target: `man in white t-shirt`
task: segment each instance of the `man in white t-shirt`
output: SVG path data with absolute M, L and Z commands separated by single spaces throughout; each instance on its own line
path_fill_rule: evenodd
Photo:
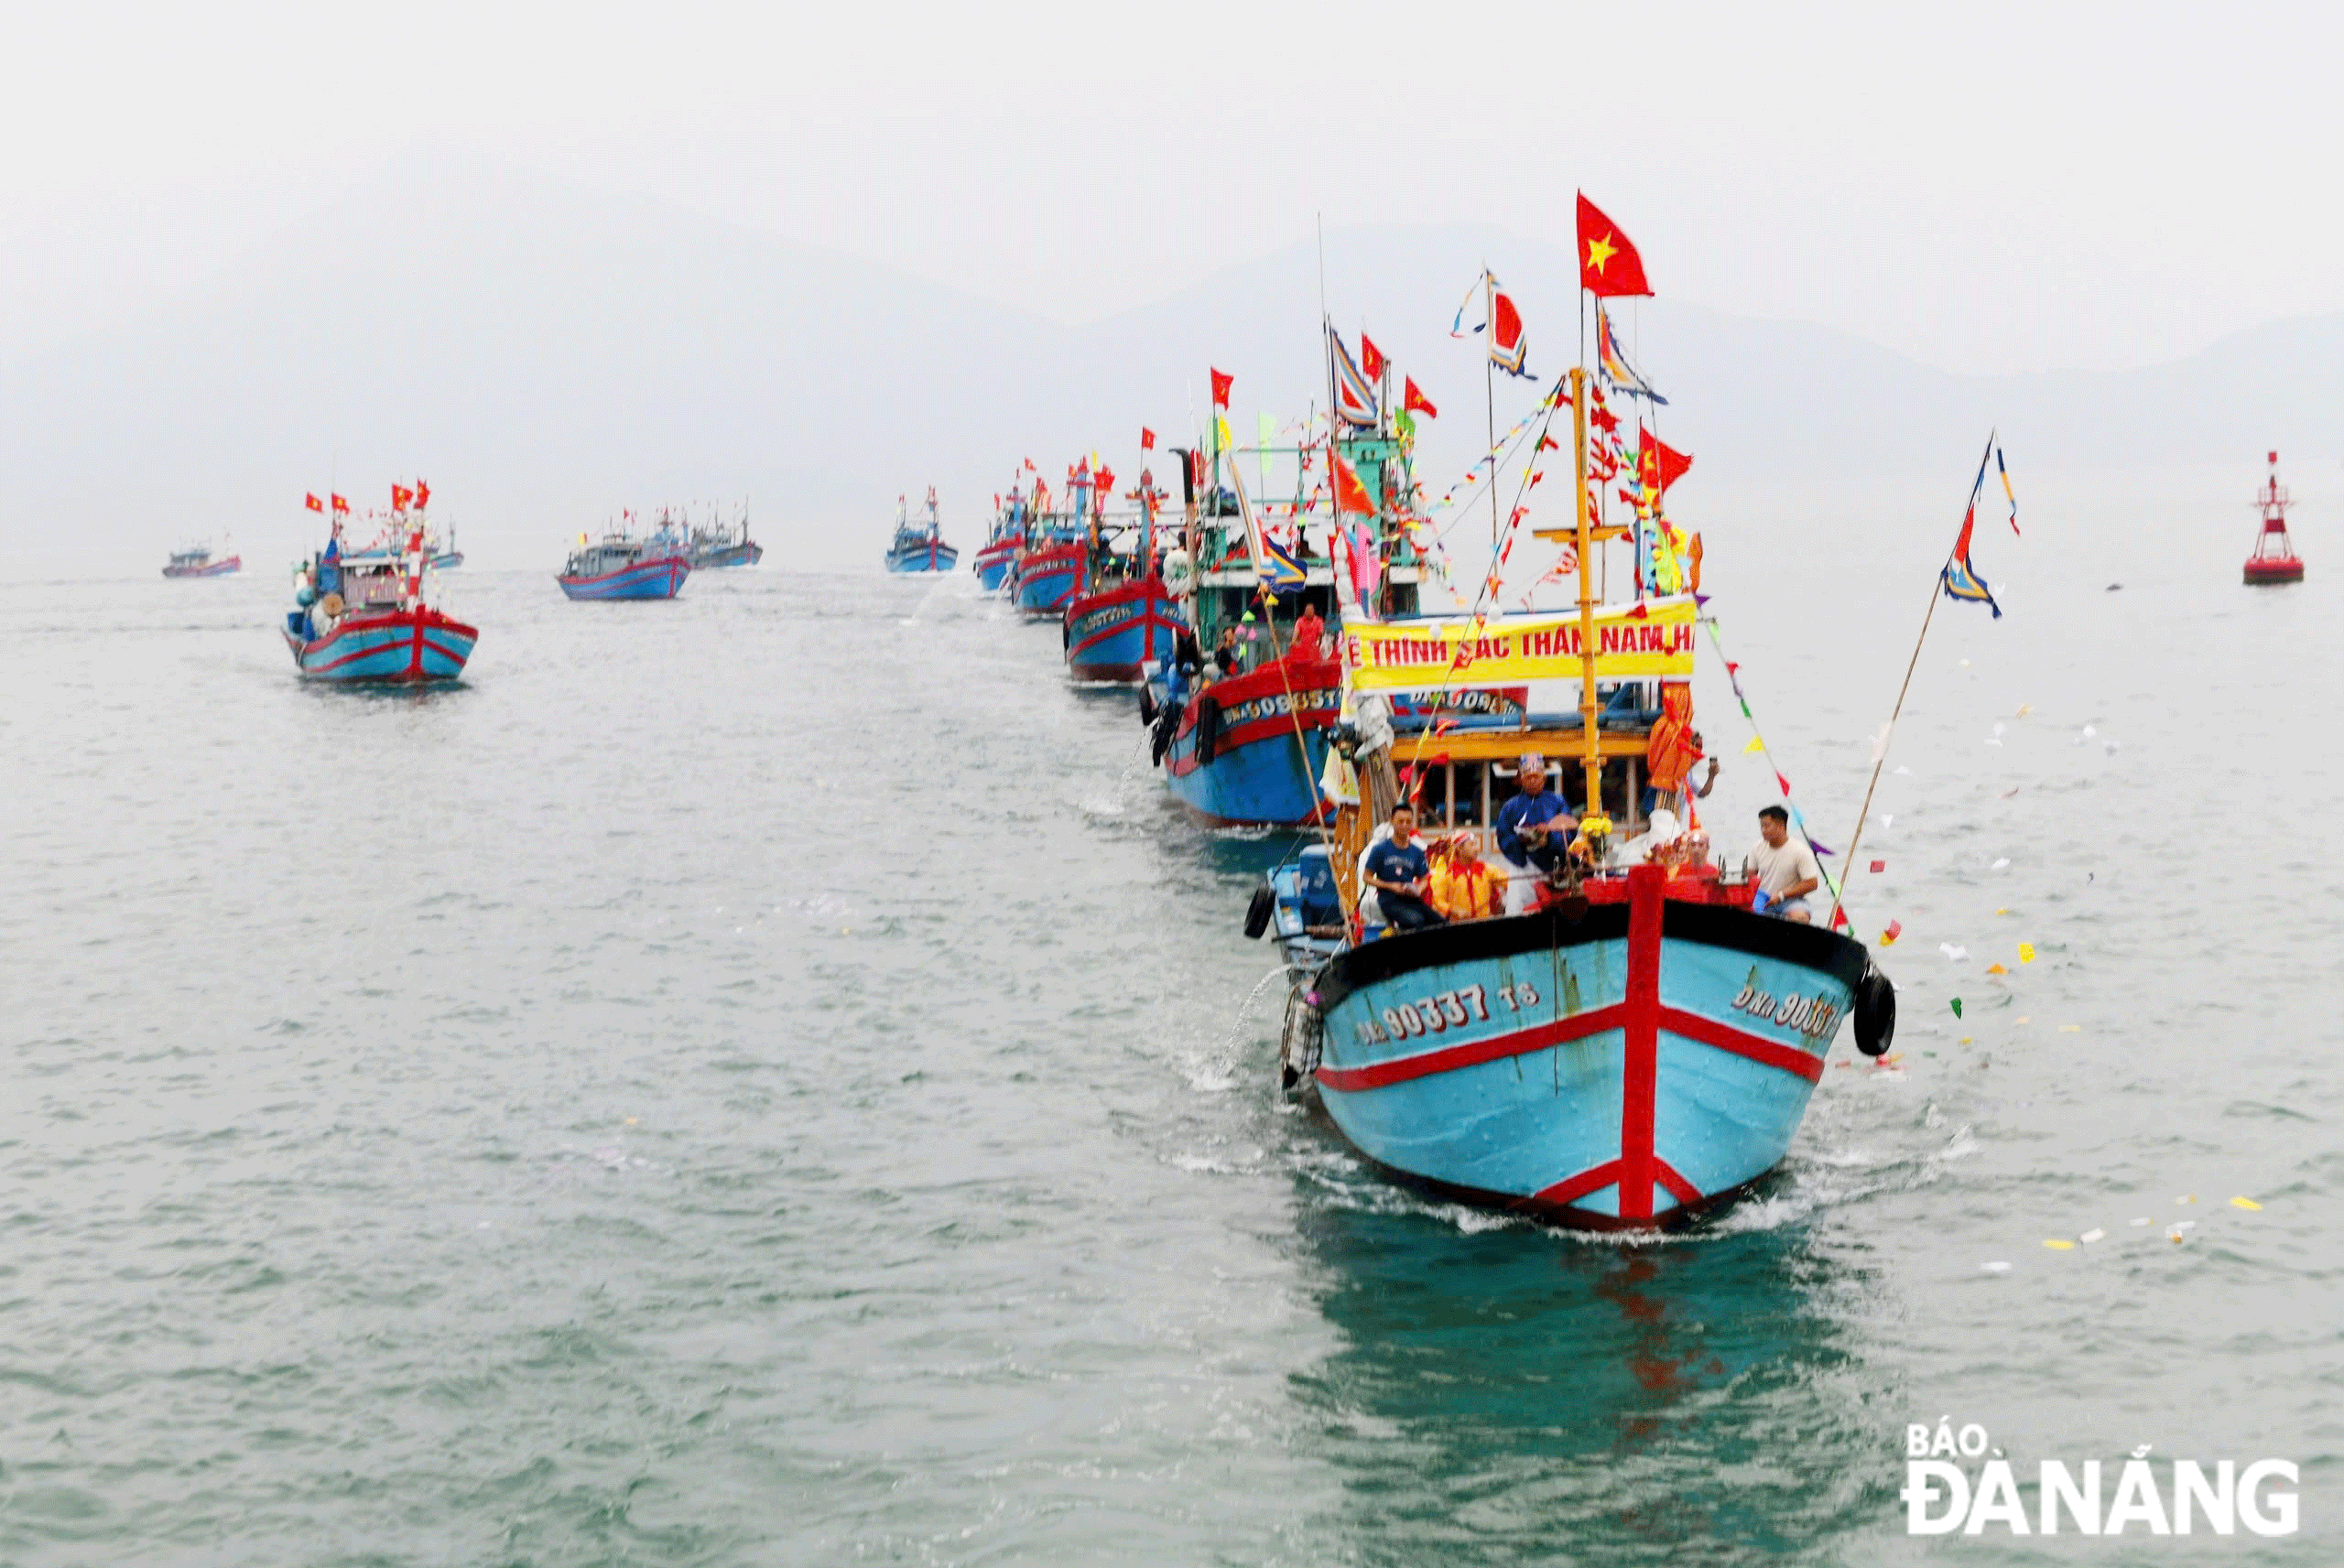
M 1800 923 L 1811 923 L 1812 917 L 1805 897 L 1820 887 L 1820 870 L 1808 845 L 1789 838 L 1787 809 L 1772 804 L 1759 812 L 1762 838 L 1745 857 L 1745 871 L 1758 881 L 1763 908 L 1756 911 Z

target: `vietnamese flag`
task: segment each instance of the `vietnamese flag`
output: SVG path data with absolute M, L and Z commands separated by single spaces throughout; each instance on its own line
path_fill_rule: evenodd
M 1210 368 L 1212 404 L 1217 408 L 1227 408 L 1233 382 L 1233 376 Z
M 1143 427 L 1140 443 L 1142 450 L 1151 450 L 1155 448 L 1156 434 L 1152 429 Z
M 1331 453 L 1338 514 L 1373 514 L 1374 506 L 1355 470 L 1337 453 Z
M 1410 377 L 1404 381 L 1404 412 L 1420 413 L 1428 417 L 1438 417 L 1438 408 L 1424 395 Z
M 416 503 L 418 508 L 428 507 L 430 491 L 427 482 L 418 478 L 415 488 Z
M 406 488 L 395 482 L 392 487 L 392 503 L 395 511 L 404 511 L 413 499 L 413 492 Z
M 335 514 L 345 514 L 350 512 L 350 506 L 346 499 L 337 494 L 333 494 L 330 497 L 331 509 Z
M 1654 292 L 1648 285 L 1636 247 L 1581 193 L 1577 200 L 1577 223 L 1582 286 L 1600 297 L 1649 296 Z
M 1660 441 L 1648 429 L 1639 426 L 1639 478 L 1647 490 L 1657 490 L 1663 492 L 1689 469 L 1693 460 L 1690 455 L 1679 453 Z
M 312 494 L 305 494 L 305 504 L 307 509 L 313 512 L 322 513 L 324 508 L 319 498 Z
M 1381 381 L 1387 365 L 1387 359 L 1362 330 L 1360 336 L 1362 353 L 1362 367 L 1366 377 L 1372 382 Z

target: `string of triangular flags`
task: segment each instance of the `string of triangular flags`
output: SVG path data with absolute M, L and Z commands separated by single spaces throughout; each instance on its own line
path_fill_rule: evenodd
M 1728 657 L 1720 634 L 1716 615 L 1707 612 L 1708 597 L 1697 594 L 1695 599 L 1704 612 L 1700 617 L 1727 675 L 1742 713 L 1752 729 L 1752 739 L 1744 747 L 1745 753 L 1761 754 L 1774 775 L 1794 828 L 1817 858 L 1818 871 L 1826 891 L 1831 894 L 1836 912 L 1833 925 L 1847 926 L 1850 918 L 1841 903 L 1840 887 L 1823 860 L 1835 853 L 1815 838 L 1793 794 L 1792 785 L 1773 755 L 1755 719 L 1748 697 L 1739 679 L 1739 665 Z

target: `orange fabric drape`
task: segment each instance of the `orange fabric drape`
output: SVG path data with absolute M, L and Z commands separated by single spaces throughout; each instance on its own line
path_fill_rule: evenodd
M 1698 754 L 1689 735 L 1692 715 L 1692 695 L 1690 682 L 1663 682 L 1662 687 L 1662 709 L 1649 734 L 1646 761 L 1646 780 L 1655 790 L 1667 792 L 1677 789 Z

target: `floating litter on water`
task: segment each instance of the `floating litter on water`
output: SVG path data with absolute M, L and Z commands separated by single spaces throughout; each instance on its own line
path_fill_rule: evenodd
M 1893 945 L 1901 935 L 1903 929 L 1900 922 L 1892 920 L 1883 932 L 1878 944 L 1883 947 Z
M 2058 1032 L 2067 1033 L 2079 1033 L 2081 1025 L 2072 1024 L 2060 1024 Z
M 2010 912 L 2007 907 L 2002 907 L 1995 909 L 1994 914 L 1997 916 L 2002 916 L 2007 915 Z
M 2008 1272 L 2012 1268 L 2012 1264 L 2005 1260 L 1985 1261 L 1981 1266 L 1983 1271 L 1991 1273 Z
M 1962 1000 L 1957 997 L 1950 999 L 1949 1003 L 1952 1013 L 1958 1018 L 1962 1017 L 1963 1006 Z
M 1884 814 L 1882 819 L 1882 827 L 1886 827 L 1893 824 L 1893 814 Z
M 1940 950 L 1951 962 L 1966 962 L 1969 956 L 1965 947 L 1958 946 L 1949 943 L 1940 943 Z
M 2090 724 L 2087 724 L 2082 728 L 2081 734 L 2086 737 L 2092 737 L 2097 735 L 2096 728 Z
M 2014 787 L 2010 790 L 2003 792 L 2000 798 L 2006 799 L 2013 798 L 2020 792 L 2018 787 Z
M 2232 1206 L 2248 1211 L 2258 1211 L 2263 1206 L 2259 1203 L 2241 1195 L 2238 1195 L 2230 1200 Z
M 1997 963 L 1989 966 L 1985 972 L 1989 975 L 2005 975 L 2008 971 L 2004 967 Z
M 2032 944 L 2027 942 L 2020 942 L 2017 946 L 2017 954 L 2022 964 L 2034 962 L 2035 951 Z
M 2198 1201 L 2195 1194 L 2178 1195 L 2174 1201 L 2176 1206 L 2193 1205 Z
M 1911 776 L 1911 771 L 1908 766 L 1900 764 L 1898 768 L 1893 771 L 1894 774 Z
M 2024 1025 L 2032 1022 L 2028 1016 L 2020 1016 L 2015 1021 L 2015 1024 Z
M 2024 718 L 2029 715 L 2033 710 L 2031 704 L 2022 704 L 2016 711 L 2016 717 Z
M 1997 871 L 2007 868 L 2010 863 L 2009 857 L 2001 857 L 1993 861 L 1990 869 Z
M 2063 1250 L 2070 1250 L 2075 1249 L 2077 1244 L 2071 1240 L 2057 1238 L 2046 1238 L 2042 1244 L 2046 1249 Z
M 2082 1233 L 2080 1239 L 2083 1243 L 2088 1244 L 2095 1243 L 2104 1238 L 2106 1233 L 2103 1229 L 2096 1228 Z
M 1876 859 L 1870 862 L 1869 870 L 1872 873 L 1876 874 L 1883 872 L 1885 869 L 1885 860 Z
M 1959 1038 L 1958 1043 L 1965 1045 L 1972 1043 L 1972 1037 L 1967 1036 L 1963 1036 Z

